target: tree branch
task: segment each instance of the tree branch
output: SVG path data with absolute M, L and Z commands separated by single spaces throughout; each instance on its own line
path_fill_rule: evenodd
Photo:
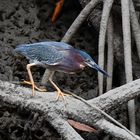
M 112 85 L 113 73 L 113 58 L 114 60 L 113 53 L 113 43 L 114 39 L 113 26 L 112 16 L 109 17 L 109 18 L 107 30 L 107 39 L 108 47 L 108 51 L 107 55 L 108 53 L 107 64 L 107 72 L 110 76 L 111 77 L 107 77 L 107 86 L 106 90 L 108 91 L 108 90 L 112 89 Z
M 108 121 L 104 119 L 101 120 L 96 123 L 100 126 L 102 126 L 103 129 L 106 133 L 111 134 L 112 134 L 117 138 L 125 140 L 131 140 L 135 139 L 133 136 L 129 135 L 128 134 L 125 130 L 124 132 L 124 129 L 122 129 L 117 126 L 116 126 Z M 136 139 L 140 139 L 137 135 L 136 138 Z
M 31 98 L 31 90 L 29 90 L 29 89 L 5 82 L 0 81 L 0 100 L 2 100 L 6 103 L 11 104 L 13 104 L 17 106 L 29 109 L 33 111 L 36 111 L 46 115 L 45 119 L 49 119 L 49 122 L 53 121 L 53 118 L 56 118 L 53 123 L 56 121 L 60 118 L 71 118 L 75 120 L 86 124 L 92 127 L 96 127 L 105 131 L 111 134 L 109 130 L 105 130 L 105 129 L 101 124 L 99 127 L 98 122 L 102 119 L 107 119 L 107 118 L 103 116 L 98 112 L 79 100 L 75 99 L 71 97 L 70 96 L 66 98 L 66 103 L 67 101 L 66 107 L 64 103 L 65 102 L 60 101 L 60 100 L 56 102 L 57 93 L 48 93 L 44 94 L 39 92 L 36 92 L 37 95 L 35 97 Z M 139 95 L 140 95 L 140 79 L 137 80 L 132 82 L 118 88 L 111 90 L 104 94 L 99 97 L 96 98 L 89 101 L 88 102 L 92 105 L 107 112 L 108 111 L 115 107 L 114 104 L 117 107 L 131 99 Z M 116 132 L 112 133 L 114 135 L 115 133 Z M 60 128 L 55 127 L 58 129 Z M 56 130 L 59 131 L 60 133 L 60 130 Z
M 66 140 L 85 140 L 72 128 L 66 120 L 62 119 L 62 117 L 60 116 L 57 115 L 59 114 L 54 115 L 55 112 L 51 113 L 53 114 L 49 113 L 49 117 L 47 114 L 47 121 L 56 129 L 59 134 L 61 134 L 62 137 Z M 59 117 L 56 117 L 57 116 Z
M 123 32 L 123 36 L 124 50 L 125 66 L 126 82 L 129 82 L 133 80 L 132 71 L 132 66 L 131 49 L 131 39 L 130 26 L 130 22 L 129 5 L 129 0 L 121 0 L 122 14 L 122 18 Z M 129 116 L 130 130 L 132 130 L 135 134 L 136 129 L 135 124 L 135 105 L 134 100 L 128 102 L 128 112 Z
M 109 17 L 110 11 L 112 7 L 112 5 L 114 1 L 115 0 L 106 0 L 104 3 L 102 15 L 100 26 L 99 39 L 99 43 L 98 50 L 99 48 L 98 53 L 99 53 L 98 56 L 98 63 L 101 68 L 104 68 L 104 58 L 105 44 L 105 40 L 107 25 Z M 102 74 L 98 72 L 98 76 L 99 90 L 99 94 L 100 96 L 103 92 L 103 76 Z
M 95 106 L 92 105 L 82 98 L 70 92 L 65 91 L 67 92 L 65 93 L 68 93 L 77 99 L 78 99 L 83 102 L 94 110 L 96 111 L 102 115 L 107 119 L 116 125 L 123 129 L 135 138 L 135 135 L 131 132 L 125 127 L 121 124 L 118 122 L 113 118 L 99 108 Z
M 139 94 L 140 88 L 140 83 L 139 85 L 140 79 L 134 81 L 119 87 L 111 90 L 107 92 L 101 96 L 95 98 L 90 100 L 89 101 L 90 104 L 95 104 L 99 107 L 106 112 L 113 110 L 116 108 L 117 108 L 121 105 L 128 102 L 129 100 L 133 99 L 139 95 L 140 93 Z

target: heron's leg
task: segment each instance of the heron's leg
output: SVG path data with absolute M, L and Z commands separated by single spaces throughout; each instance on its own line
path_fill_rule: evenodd
M 49 80 L 53 86 L 54 86 L 57 91 L 57 98 L 58 100 L 60 96 L 64 97 L 62 98 L 65 99 L 64 96 L 67 95 L 69 95 L 64 93 L 63 93 L 56 84 L 52 81 L 52 77 L 54 73 L 55 72 L 53 72 L 50 77 Z
M 34 83 L 34 88 L 37 90 L 41 92 L 44 92 L 48 90 L 44 89 L 38 88 Z M 21 83 L 31 85 L 33 84 L 29 81 L 25 81 L 25 80 Z
M 35 86 L 33 78 L 31 71 L 30 67 L 31 69 L 31 67 L 36 65 L 36 63 L 30 63 L 32 64 L 27 64 L 26 68 L 28 73 L 29 77 L 32 87 L 32 94 L 34 97 L 34 92 Z
M 33 66 L 38 65 L 36 63 L 33 63 L 29 64 L 26 66 L 28 73 L 31 85 L 32 85 L 32 94 L 34 97 L 34 90 L 36 89 L 42 91 L 42 89 L 40 89 L 35 85 L 31 71 L 30 67 L 31 68 Z M 27 83 L 28 83 L 28 82 L 27 81 Z

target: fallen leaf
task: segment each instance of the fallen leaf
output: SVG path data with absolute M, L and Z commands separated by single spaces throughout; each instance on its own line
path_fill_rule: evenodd
M 69 119 L 67 120 L 70 125 L 79 130 L 89 132 L 96 132 L 97 130 L 87 125 L 73 120 Z

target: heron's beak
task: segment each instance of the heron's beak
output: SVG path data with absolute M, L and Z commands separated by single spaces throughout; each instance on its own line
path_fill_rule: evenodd
M 100 72 L 106 76 L 110 77 L 108 73 L 106 72 L 101 68 L 93 61 L 89 61 L 91 62 L 85 62 L 88 66 L 94 69 L 95 69 Z

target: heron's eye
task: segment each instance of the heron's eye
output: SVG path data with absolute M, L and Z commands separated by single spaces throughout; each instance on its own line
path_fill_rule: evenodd
M 90 59 L 86 59 L 86 62 L 90 62 Z

